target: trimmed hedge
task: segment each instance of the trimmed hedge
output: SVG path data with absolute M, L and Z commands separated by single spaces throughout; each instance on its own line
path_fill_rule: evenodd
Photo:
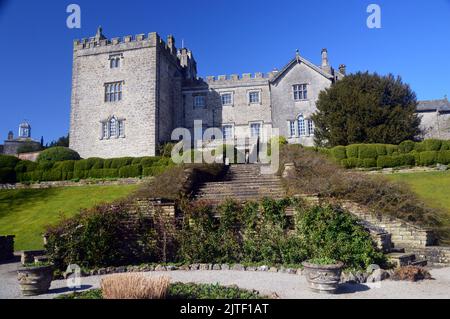
M 20 160 L 17 157 L 9 155 L 0 155 L 0 168 L 10 168 L 14 169 L 16 165 Z
M 71 149 L 66 147 L 56 146 L 57 147 L 52 147 L 45 150 L 40 153 L 37 159 L 38 164 L 39 163 L 44 162 L 52 162 L 70 160 L 80 160 L 80 155 L 75 151 Z
M 450 165 L 450 141 L 433 139 L 429 139 L 422 142 L 416 142 L 408 140 L 403 142 L 398 145 L 382 144 L 354 144 L 346 146 L 337 146 L 327 150 L 315 148 L 315 151 L 331 156 L 334 160 L 346 168 L 370 168 L 374 167 L 385 168 L 404 166 L 416 166 L 414 165 L 428 166 L 438 164 Z
M 21 160 L 13 156 L 1 155 L 0 160 L 2 170 L 0 174 L 0 183 L 30 182 L 53 181 L 94 178 L 123 178 L 147 176 L 155 176 L 165 171 L 167 168 L 175 165 L 170 158 L 160 157 L 139 157 L 135 158 L 129 157 L 106 159 L 98 158 L 91 158 L 79 160 L 54 161 L 44 160 L 37 163 L 25 160 Z

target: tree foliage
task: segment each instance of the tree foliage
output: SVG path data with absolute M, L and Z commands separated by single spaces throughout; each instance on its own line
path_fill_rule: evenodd
M 375 143 L 398 144 L 406 140 L 415 140 L 421 132 L 419 127 L 420 119 L 415 112 L 417 105 L 416 95 L 407 84 L 403 83 L 400 77 L 395 78 L 392 74 L 385 76 L 360 72 L 347 76 L 334 84 L 328 89 L 320 93 L 317 105 L 318 112 L 312 118 L 316 127 L 315 132 L 316 144 L 329 146 L 346 145 L 357 143 Z

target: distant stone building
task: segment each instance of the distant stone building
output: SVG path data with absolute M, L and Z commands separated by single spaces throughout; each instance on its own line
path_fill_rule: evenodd
M 316 108 L 315 103 L 320 92 L 345 75 L 345 66 L 341 65 L 338 71 L 329 65 L 327 49 L 322 49 L 322 66 L 316 66 L 298 54 L 280 71 L 273 71 L 267 74 L 261 73 L 201 78 L 197 78 L 197 64 L 191 51 L 186 48 L 176 49 L 174 36 L 168 36 L 166 43 L 155 33 L 107 39 L 99 28 L 95 37 L 74 41 L 71 110 L 70 147 L 75 150 L 83 157 L 110 157 L 155 155 L 158 144 L 170 141 L 172 131 L 178 127 L 190 128 L 192 137 L 195 133 L 201 134 L 206 128 L 221 127 L 224 140 L 247 139 L 251 148 L 257 138 L 265 139 L 270 137 L 272 128 L 276 128 L 293 143 L 313 144 L 314 124 L 310 118 Z M 201 132 L 194 132 L 194 123 L 197 119 L 202 121 Z
M 420 100 L 417 108 L 417 112 L 421 118 L 421 128 L 423 132 L 423 138 L 450 139 L 450 103 L 446 96 L 444 99 L 421 101 Z
M 31 125 L 25 121 L 19 125 L 19 133 L 18 138 L 14 138 L 14 134 L 11 130 L 8 134 L 7 140 L 5 140 L 3 145 L 0 145 L 0 150 L 1 150 L 0 154 L 13 155 L 17 155 L 20 148 L 23 146 L 27 145 L 30 150 L 34 149 L 38 151 L 41 147 L 40 142 L 34 141 L 31 137 Z

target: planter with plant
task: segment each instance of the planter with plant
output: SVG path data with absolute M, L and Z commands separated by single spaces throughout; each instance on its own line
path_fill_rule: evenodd
M 304 273 L 308 282 L 310 289 L 315 292 L 331 294 L 335 293 L 338 287 L 340 279 L 343 266 L 343 263 L 329 258 L 317 258 L 315 259 L 311 259 L 302 263 L 304 267 Z
M 53 278 L 53 264 L 46 262 L 41 262 L 37 263 L 33 263 L 25 264 L 23 266 L 19 267 L 17 271 L 19 284 L 23 295 L 26 296 L 33 296 L 42 294 L 47 293 L 49 289 Z

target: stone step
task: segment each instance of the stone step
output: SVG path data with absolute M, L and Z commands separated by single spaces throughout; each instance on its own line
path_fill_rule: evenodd
M 414 262 L 416 261 L 416 255 L 413 253 L 390 253 L 386 255 L 389 261 L 393 263 L 396 267 L 400 267 L 410 265 Z

